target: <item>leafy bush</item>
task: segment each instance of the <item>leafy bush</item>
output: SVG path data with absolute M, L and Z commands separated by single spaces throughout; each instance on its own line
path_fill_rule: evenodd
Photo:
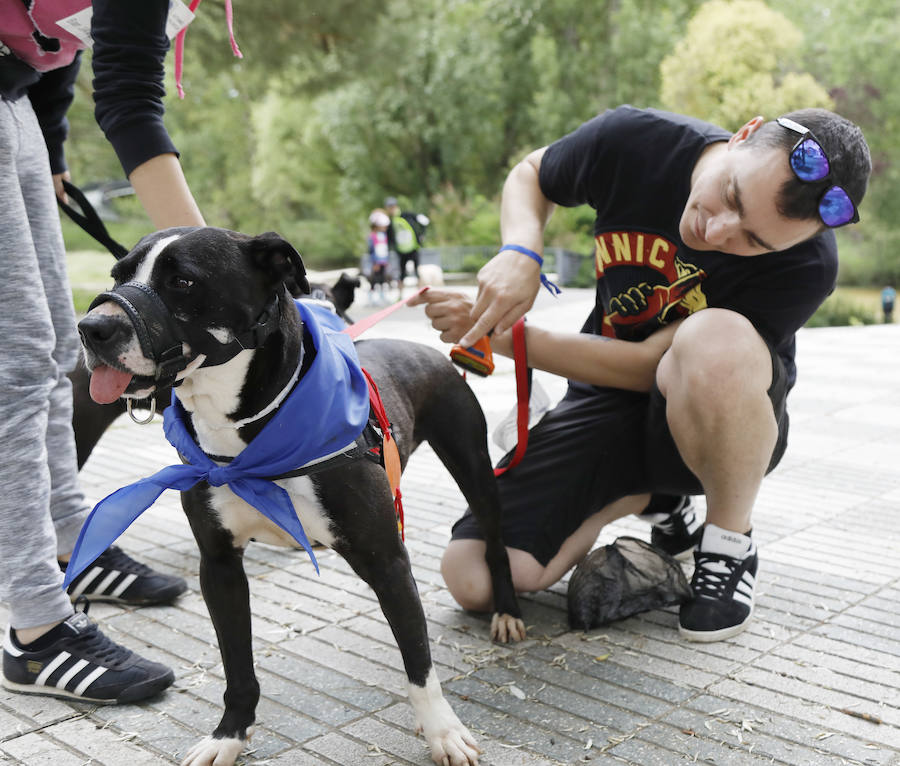
M 569 286 L 583 288 L 591 288 L 596 286 L 597 281 L 595 265 L 593 258 L 583 258 L 579 265 L 578 271 L 573 281 L 569 282 Z
M 477 273 L 487 262 L 489 258 L 472 254 L 464 256 L 461 264 L 460 271 L 467 273 Z
M 865 232 L 851 230 L 846 232 L 838 231 L 838 242 L 840 257 L 839 284 L 846 286 L 867 286 L 891 284 L 900 284 L 900 230 L 883 227 L 873 223 L 867 226 Z
M 498 246 L 500 240 L 499 199 L 488 199 L 481 195 L 466 196 L 460 189 L 448 184 L 432 197 L 428 209 L 423 211 L 429 216 L 432 222 L 427 235 L 427 246 L 454 245 L 479 246 Z
M 806 324 L 807 327 L 820 327 L 876 324 L 879 320 L 875 311 L 868 305 L 840 295 L 836 294 L 829 297 L 819 308 Z

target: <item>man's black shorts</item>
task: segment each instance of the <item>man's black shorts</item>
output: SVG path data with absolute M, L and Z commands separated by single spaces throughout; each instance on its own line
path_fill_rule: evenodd
M 683 462 L 668 427 L 663 396 L 655 385 L 649 394 L 570 383 L 566 396 L 530 432 L 524 460 L 497 479 L 501 502 L 503 539 L 507 546 L 529 552 L 545 567 L 566 539 L 590 516 L 623 496 L 648 492 L 682 495 L 704 494 L 700 482 Z M 770 349 L 774 378 L 768 391 L 778 426 L 778 439 L 767 471 L 774 469 L 786 449 L 789 420 L 785 405 L 789 382 L 782 359 Z M 452 539 L 483 539 L 479 527 L 469 510 L 453 527 Z M 498 463 L 503 466 L 511 457 L 511 452 Z

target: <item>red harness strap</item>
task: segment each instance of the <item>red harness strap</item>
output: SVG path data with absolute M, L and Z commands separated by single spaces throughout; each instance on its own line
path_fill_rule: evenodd
M 499 476 L 515 466 L 522 460 L 527 448 L 530 398 L 524 326 L 524 318 L 520 318 L 512 327 L 517 393 L 517 419 L 518 441 L 512 458 L 506 466 L 494 469 L 495 476 Z M 382 457 L 394 498 L 394 503 L 400 535 L 405 541 L 404 516 L 402 504 L 402 495 L 399 488 L 400 476 L 400 461 L 395 439 L 391 437 L 389 420 L 376 385 L 367 371 L 363 369 L 369 388 L 371 405 L 383 434 Z M 343 330 L 353 339 L 385 317 L 405 305 L 410 300 L 429 288 L 424 287 L 403 301 L 399 302 Z
M 394 499 L 394 504 L 400 536 L 405 541 L 404 513 L 402 503 L 402 494 L 399 488 L 401 469 L 399 454 L 395 440 L 391 434 L 389 420 L 375 382 L 366 370 L 362 367 L 369 389 L 371 406 L 383 435 L 383 441 L 381 449 L 382 458 Z M 344 329 L 343 332 L 348 334 L 354 340 L 363 332 L 387 316 L 405 305 L 413 298 L 428 289 L 427 285 L 406 298 Z

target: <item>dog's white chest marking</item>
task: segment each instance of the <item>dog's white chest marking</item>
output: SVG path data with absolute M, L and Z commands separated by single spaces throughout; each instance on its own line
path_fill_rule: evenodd
M 240 437 L 228 414 L 236 410 L 240 401 L 240 395 L 254 351 L 246 349 L 227 362 L 210 369 L 200 368 L 184 379 L 177 390 L 177 394 L 185 409 L 193 415 L 193 423 L 200 448 L 208 454 L 234 458 L 247 445 Z
M 299 543 L 256 509 L 234 494 L 226 487 L 211 487 L 212 507 L 216 512 L 223 526 L 231 532 L 236 546 L 245 548 L 250 539 L 283 547 L 299 548 Z M 329 520 L 316 497 L 310 477 L 296 477 L 275 482 L 287 490 L 301 524 L 310 541 L 317 541 L 331 547 L 336 539 Z
M 200 368 L 182 382 L 178 390 L 178 397 L 187 411 L 191 412 L 199 446 L 207 454 L 233 458 L 247 446 L 239 436 L 233 422 L 227 415 L 237 408 L 243 383 L 254 351 L 242 352 L 228 362 L 210 369 Z M 244 547 L 251 539 L 279 546 L 298 547 L 297 541 L 256 509 L 224 487 L 210 487 L 212 507 L 218 515 L 222 525 L 232 533 L 236 547 Z M 288 491 L 298 517 L 308 537 L 330 546 L 335 539 L 327 516 L 317 499 L 309 477 L 297 477 L 276 482 Z

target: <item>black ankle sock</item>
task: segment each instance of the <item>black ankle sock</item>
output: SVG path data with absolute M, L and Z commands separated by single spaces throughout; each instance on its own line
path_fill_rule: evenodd
M 44 634 L 28 644 L 24 644 L 15 636 L 13 636 L 15 643 L 18 647 L 30 652 L 40 651 L 48 647 L 63 636 L 64 622 L 61 622 Z

